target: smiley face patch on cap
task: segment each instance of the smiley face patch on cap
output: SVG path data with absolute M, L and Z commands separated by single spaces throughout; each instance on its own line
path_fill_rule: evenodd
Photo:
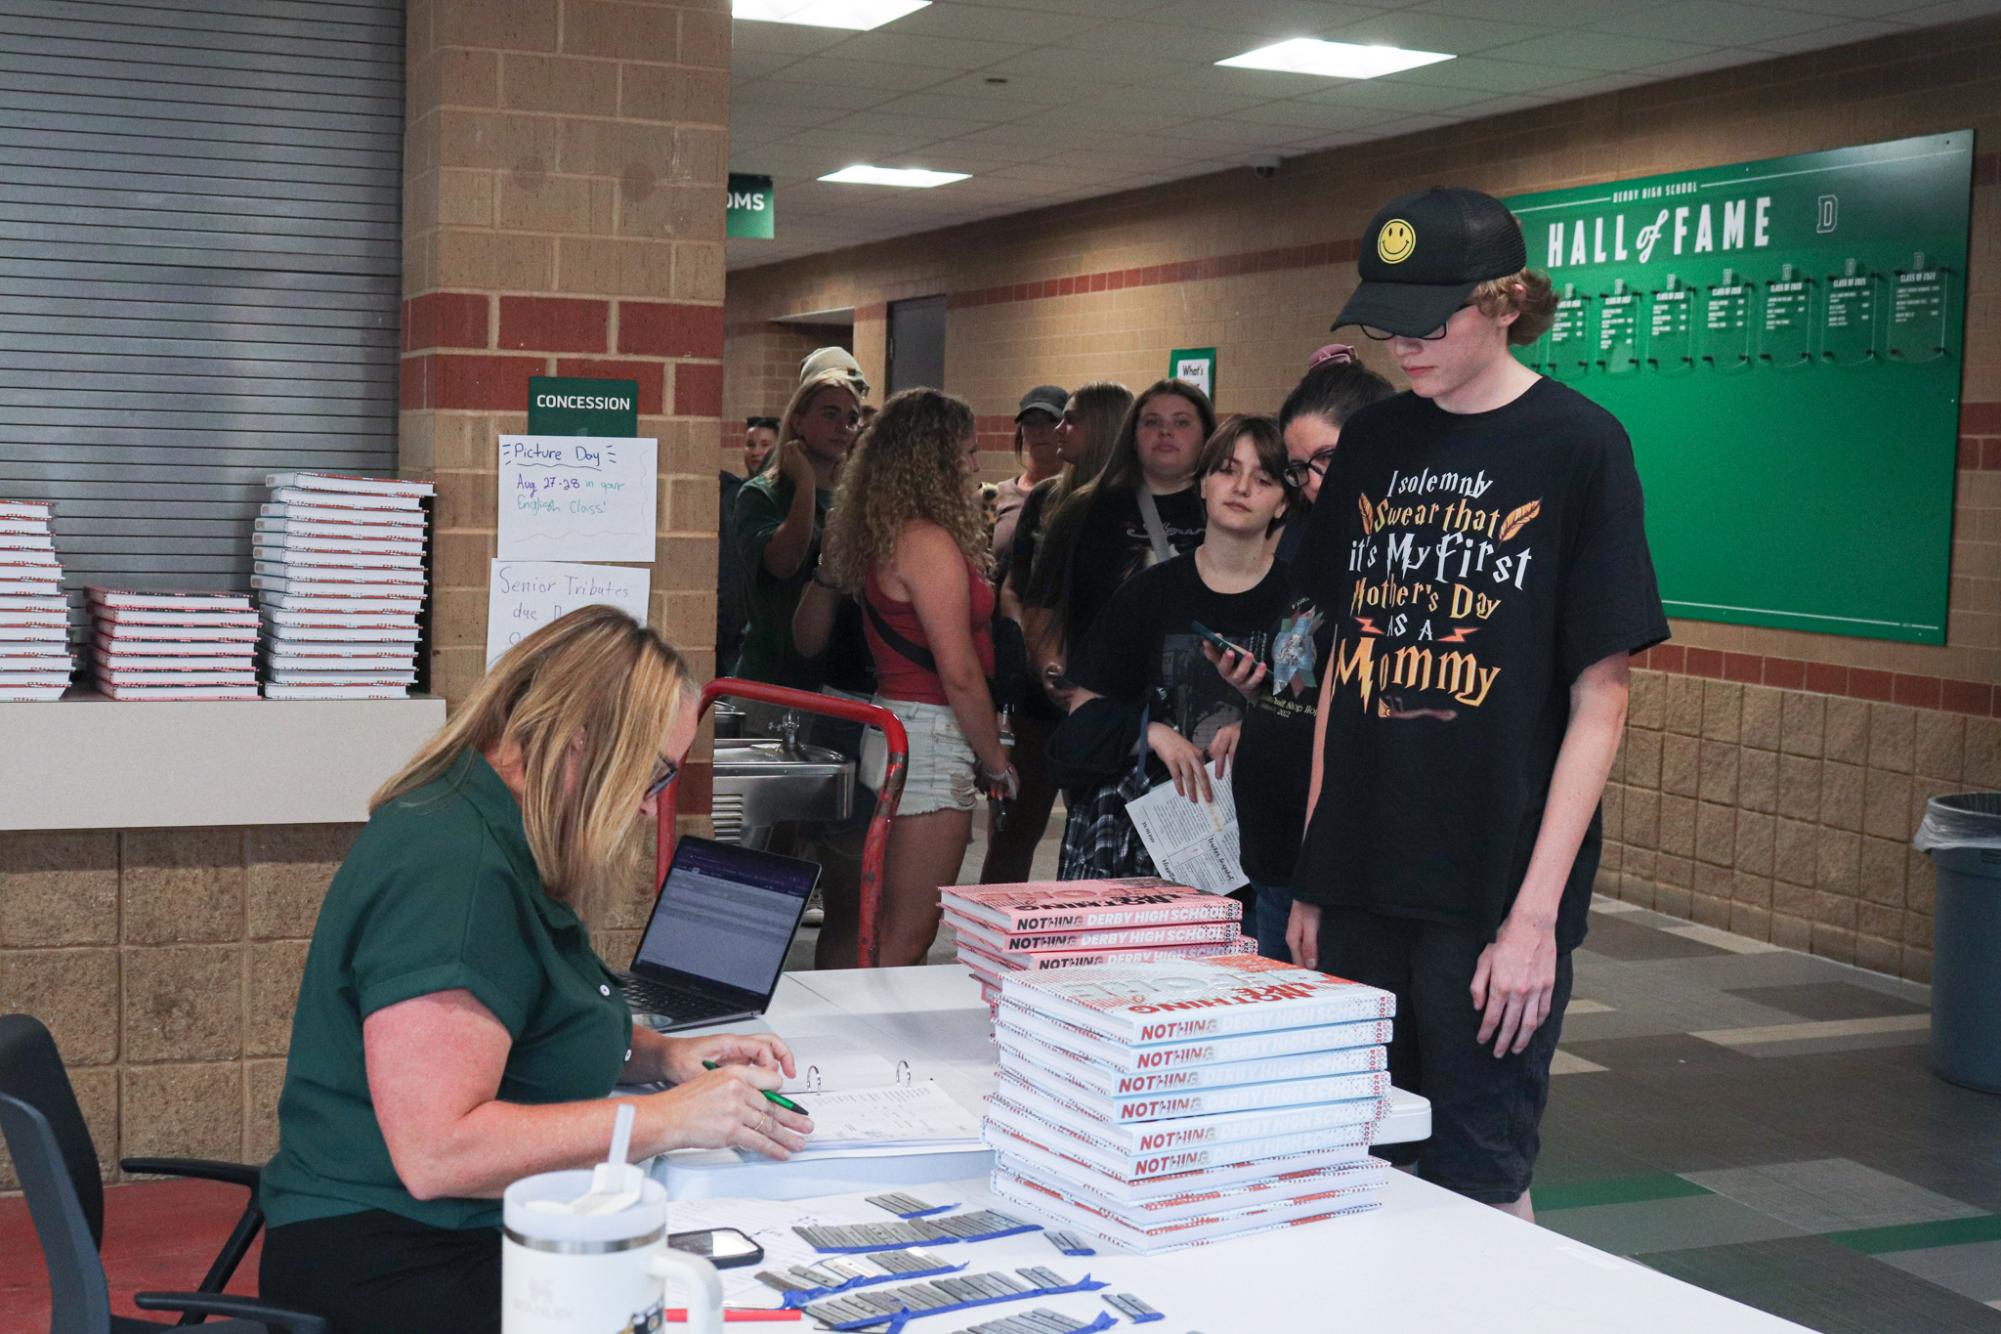
M 1402 218 L 1393 218 L 1383 224 L 1378 236 L 1377 249 L 1378 256 L 1384 263 L 1395 264 L 1403 262 L 1414 252 L 1416 238 L 1415 230 L 1410 223 Z

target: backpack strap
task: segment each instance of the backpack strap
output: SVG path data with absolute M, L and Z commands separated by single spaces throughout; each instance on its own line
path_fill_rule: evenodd
M 938 672 L 936 658 L 928 649 L 916 644 L 895 630 L 886 620 L 872 598 L 864 592 L 862 602 L 870 623 L 881 640 L 891 649 L 921 669 L 935 676 Z

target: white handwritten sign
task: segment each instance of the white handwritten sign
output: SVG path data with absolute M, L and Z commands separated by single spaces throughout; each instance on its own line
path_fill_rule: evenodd
M 657 440 L 648 438 L 612 438 L 502 435 L 499 439 L 498 488 L 498 555 L 505 560 L 596 560 L 652 563 L 655 557 Z
M 489 666 L 511 647 L 536 629 L 579 607 L 606 603 L 624 610 L 643 623 L 647 621 L 650 569 L 553 562 L 496 560 L 491 563 L 486 661 Z

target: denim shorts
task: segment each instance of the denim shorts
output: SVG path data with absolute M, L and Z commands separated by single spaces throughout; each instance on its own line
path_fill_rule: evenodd
M 890 699 L 877 695 L 871 702 L 894 713 L 905 726 L 909 750 L 905 780 L 897 812 L 902 815 L 919 815 L 944 810 L 973 811 L 976 794 L 976 760 L 949 705 Z M 858 777 L 864 785 L 879 789 L 887 763 L 887 746 L 880 729 L 869 728 L 865 734 Z

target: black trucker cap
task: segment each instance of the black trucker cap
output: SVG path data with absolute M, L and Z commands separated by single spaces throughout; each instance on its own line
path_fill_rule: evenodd
M 1421 337 L 1441 327 L 1481 282 L 1518 273 L 1528 265 L 1525 244 L 1518 221 L 1500 201 L 1482 192 L 1463 188 L 1435 187 L 1396 198 L 1377 212 L 1362 238 L 1358 263 L 1361 284 L 1340 311 L 1332 329 L 1355 323 L 1406 337 Z
M 1060 386 L 1042 385 L 1032 389 L 1021 397 L 1015 419 L 1017 424 L 1030 414 L 1043 414 L 1060 421 L 1070 394 Z

